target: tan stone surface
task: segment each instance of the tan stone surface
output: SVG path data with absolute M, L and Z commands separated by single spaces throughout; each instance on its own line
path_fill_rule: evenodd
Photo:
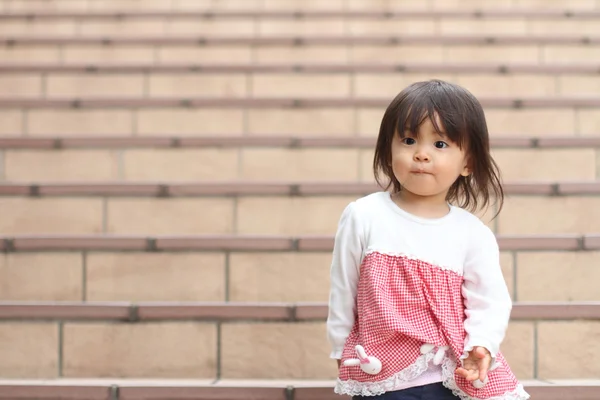
M 36 12 L 45 11 L 80 11 L 85 10 L 87 6 L 87 2 L 83 2 L 79 0 L 57 0 L 49 2 L 42 0 L 33 0 L 24 2 L 5 1 L 6 11 L 18 12 L 19 11 L 38 11 Z
M 317 11 L 326 11 L 334 9 L 342 9 L 344 4 L 343 0 L 330 0 L 325 3 L 319 0 L 263 0 L 263 6 L 265 10 L 283 10 L 292 11 L 296 10 Z
M 23 47 L 4 47 L 0 49 L 0 62 L 24 63 L 33 62 L 42 62 L 46 63 L 59 62 L 60 58 L 59 49 L 55 46 L 27 46 Z
M 54 323 L 1 322 L 0 327 L 0 351 L 2 358 L 0 365 L 0 376 L 7 379 L 31 379 L 56 378 L 58 373 L 59 339 L 58 325 Z
M 597 136 L 600 131 L 600 111 L 592 109 L 582 109 L 577 111 L 577 121 L 578 133 L 582 136 Z
M 567 148 L 563 149 L 494 149 L 492 153 L 494 158 L 499 165 L 504 181 L 537 181 L 541 180 L 554 182 L 564 180 L 593 180 L 596 176 L 596 150 L 589 148 Z
M 434 34 L 437 30 L 436 24 L 434 19 L 403 19 L 400 24 L 398 20 L 391 20 L 347 19 L 347 29 L 350 34 L 355 36 L 368 35 L 392 35 L 396 34 L 417 35 L 429 35 Z
M 373 163 L 374 159 L 374 150 L 376 139 L 374 137 L 373 149 L 366 149 L 360 150 L 359 159 L 360 166 L 359 177 L 361 181 L 366 182 L 373 182 L 375 178 L 374 177 Z
M 185 97 L 234 97 L 236 98 L 249 96 L 247 79 L 244 74 L 155 74 L 150 76 L 149 83 L 149 95 L 153 97 L 174 97 L 178 98 Z
M 23 124 L 23 115 L 22 111 L 18 110 L 0 110 L 0 134 L 4 136 L 20 136 L 23 132 L 24 127 Z
M 112 198 L 108 200 L 107 232 L 118 234 L 142 234 L 146 235 L 169 234 L 179 235 L 190 234 L 223 234 L 232 232 L 233 218 L 233 200 L 224 198 L 185 198 L 167 199 L 145 198 Z
M 328 148 L 324 149 L 294 149 L 272 148 L 248 148 L 242 150 L 242 162 L 241 175 L 243 179 L 270 180 L 292 180 L 297 182 L 308 181 L 356 181 L 358 177 L 358 151 L 353 149 Z
M 498 233 L 505 234 L 557 234 L 574 233 L 579 234 L 600 232 L 600 198 L 579 196 L 558 197 L 536 196 L 515 196 L 507 199 L 503 210 L 499 217 L 498 226 Z
M 600 260 L 600 252 L 522 252 L 517 255 L 517 267 L 518 297 L 519 301 L 600 301 L 600 291 L 597 284 L 600 280 L 600 271 L 598 267 Z
M 408 86 L 416 82 L 425 81 L 432 79 L 439 79 L 452 82 L 457 81 L 457 75 L 444 73 L 428 73 L 418 74 L 414 73 L 390 74 L 375 74 L 363 73 L 354 75 L 354 95 L 357 97 L 375 97 L 388 99 L 390 103 L 400 92 Z M 376 110 L 382 117 L 385 109 L 380 110 Z
M 187 20 L 185 19 L 174 19 L 169 21 L 165 21 L 167 34 L 174 36 L 194 34 L 197 35 L 234 36 L 252 37 L 254 34 L 256 22 L 250 19 L 224 19 L 208 20 L 204 19 L 201 23 L 194 19 Z
M 532 18 L 529 22 L 529 29 L 531 34 L 536 35 L 572 35 L 576 36 L 587 35 L 596 35 L 600 33 L 600 29 L 596 20 L 592 19 L 588 20 L 565 20 L 567 19 L 557 20 L 542 19 L 538 20 Z
M 445 10 L 453 10 L 462 8 L 473 9 L 481 8 L 484 9 L 499 9 L 501 10 L 513 5 L 513 0 L 495 0 L 481 3 L 479 0 L 433 0 L 431 5 L 434 9 Z M 408 1 L 406 0 L 399 0 L 402 1 Z
M 443 35 L 506 35 L 508 32 L 511 35 L 528 35 L 528 21 L 524 18 L 502 18 L 484 19 L 476 20 L 472 18 L 442 18 L 439 23 L 439 33 Z
M 294 110 L 280 109 L 272 108 L 274 109 L 250 109 L 248 112 L 248 134 L 253 135 L 270 135 L 325 136 L 352 136 L 354 129 L 354 121 L 353 110 L 344 108 L 338 109 L 323 108 Z
M 154 60 L 154 49 L 150 46 L 121 45 L 115 46 L 107 46 L 86 44 L 88 45 L 73 45 L 65 46 L 63 50 L 62 55 L 65 63 L 80 63 L 84 61 L 87 63 L 152 63 Z
M 212 0 L 173 0 L 172 6 L 174 10 L 216 10 L 254 10 L 261 9 L 262 5 L 262 0 L 220 0 L 216 2 Z
M 277 98 L 281 97 L 288 98 L 322 98 L 326 97 L 341 98 L 345 98 L 350 96 L 350 78 L 344 74 L 281 74 L 266 73 L 262 74 L 254 74 L 252 78 L 252 96 L 259 97 Z
M 502 270 L 504 279 L 511 295 L 511 297 L 514 297 L 514 267 L 515 269 L 513 258 L 513 254 L 509 252 L 500 252 L 500 263 Z
M 600 322 L 596 321 L 548 321 L 539 323 L 538 332 L 538 378 L 543 379 L 596 379 L 600 374 L 600 363 L 594 361 L 600 359 Z
M 444 57 L 444 50 L 443 46 L 434 44 L 426 45 L 409 44 L 405 45 L 390 46 L 382 45 L 377 46 L 369 45 L 352 47 L 349 49 L 350 61 L 354 63 L 370 63 L 374 60 L 385 60 L 386 63 L 405 63 L 409 60 L 417 60 L 420 62 L 424 62 L 438 63 L 443 61 Z
M 92 253 L 87 256 L 87 293 L 86 300 L 91 301 L 225 301 L 225 254 L 209 253 L 186 253 Z
M 577 45 L 571 44 L 567 46 L 563 45 L 555 45 L 549 44 L 541 47 L 541 56 L 544 62 L 548 64 L 564 64 L 587 63 L 596 62 L 600 61 L 600 47 L 581 45 Z
M 301 302 L 306 301 L 327 302 L 329 290 L 329 276 L 331 261 L 331 254 L 327 253 L 259 253 L 232 253 L 230 257 L 230 272 L 229 277 L 230 283 L 230 301 L 287 302 Z
M 515 0 L 513 5 L 519 8 L 530 8 L 536 9 L 542 7 L 554 9 L 564 9 L 564 4 L 560 2 L 548 2 L 544 0 Z M 569 0 L 568 4 L 570 9 L 592 9 L 596 8 L 596 4 L 595 0 Z
M 560 94 L 567 96 L 597 96 L 600 92 L 600 78 L 595 76 L 583 75 L 568 75 L 564 74 L 556 77 L 558 87 L 560 88 Z M 580 110 L 585 111 L 582 115 L 589 115 L 588 110 Z M 580 122 L 582 113 L 580 115 Z
M 133 75 L 129 74 L 115 75 L 89 75 L 75 74 L 71 75 L 59 74 L 48 75 L 46 82 L 46 93 L 48 97 L 94 97 L 117 98 L 123 97 L 127 98 L 144 96 L 144 79 L 142 75 Z
M 529 74 L 508 75 L 488 74 L 461 74 L 457 76 L 456 83 L 464 87 L 478 97 L 539 97 L 554 96 L 558 94 L 557 84 L 555 77 L 551 75 Z
M 35 109 L 28 112 L 28 133 L 32 135 L 51 136 L 100 135 L 110 134 L 115 135 L 131 135 L 133 127 L 132 112 L 127 110 L 111 109 L 75 110 Z
M 284 377 L 288 379 L 333 379 L 337 373 L 336 362 L 328 359 L 330 348 L 327 342 L 325 322 L 308 323 L 257 323 L 253 324 L 241 323 L 227 323 L 222 325 L 222 379 L 275 379 Z M 257 361 L 261 367 L 257 368 Z
M 166 181 L 170 182 L 204 180 L 235 180 L 238 175 L 238 153 L 237 149 L 217 148 L 195 149 L 128 149 L 123 152 L 123 175 L 126 180 Z
M 174 134 L 181 135 L 201 135 L 206 134 L 211 135 L 218 134 L 239 135 L 243 130 L 243 111 L 239 109 L 211 109 L 142 109 L 137 112 L 138 134 L 151 136 L 156 135 Z
M 131 378 L 172 378 L 183 379 L 190 378 L 199 379 L 216 377 L 216 325 L 208 323 L 184 322 L 168 322 L 166 323 L 140 323 L 136 324 L 116 323 L 68 323 L 64 325 L 63 372 L 64 377 L 77 378 L 90 377 L 99 378 L 108 377 Z
M 42 82 L 41 77 L 33 74 L 22 75 L 10 74 L 11 75 L 0 76 L 0 96 L 6 98 L 33 98 L 42 96 Z
M 576 134 L 575 112 L 573 109 L 565 108 L 559 108 L 555 109 L 547 108 L 541 109 L 525 109 L 519 110 L 497 109 L 488 109 L 485 111 L 489 131 L 491 136 L 505 136 L 528 137 L 535 136 L 539 137 L 562 136 L 570 136 Z
M 4 301 L 81 301 L 83 297 L 83 266 L 82 255 L 78 253 L 10 253 L 0 256 L 0 299 Z
M 116 21 L 112 20 L 89 20 L 80 22 L 79 31 L 81 36 L 123 35 L 126 36 L 148 36 L 152 37 L 162 36 L 165 32 L 165 19 L 159 18 L 157 19 L 129 19 Z
M 248 197 L 238 199 L 237 208 L 237 233 L 244 234 L 260 234 L 291 235 L 320 234 L 331 235 L 335 233 L 342 211 L 355 197 L 346 196 L 326 197 Z
M 119 176 L 118 165 L 118 157 L 115 151 L 101 149 L 97 150 L 79 149 L 75 150 L 8 150 L 5 154 L 5 176 L 7 181 L 22 182 L 42 182 L 77 181 L 81 182 L 118 180 Z
M 535 64 L 539 62 L 539 52 L 536 45 L 523 45 L 501 44 L 491 46 L 481 45 L 448 45 L 444 47 L 443 61 L 450 63 L 463 63 L 466 59 L 471 63 L 506 63 Z
M 378 137 L 381 123 L 384 115 L 385 109 L 380 110 L 376 109 L 359 109 L 356 116 L 357 122 L 357 129 L 359 136 L 373 137 L 373 150 L 375 145 L 377 137 Z
M 257 47 L 254 51 L 254 61 L 261 63 L 346 63 L 349 59 L 349 54 L 348 49 L 342 46 L 325 46 L 312 45 L 308 46 L 293 47 L 287 46 L 273 46 Z
M 302 20 L 268 19 L 264 19 L 258 22 L 258 34 L 262 36 L 272 37 L 273 36 L 305 36 L 314 35 L 316 31 L 321 35 L 343 36 L 345 32 L 344 20 L 340 18 L 329 18 L 325 19 L 308 19 Z
M 197 63 L 201 62 L 214 63 L 246 63 L 251 62 L 252 49 L 247 46 L 206 47 L 190 46 L 170 46 L 157 47 L 156 51 L 157 57 L 157 62 L 162 63 L 173 63 L 192 62 Z
M 168 11 L 171 9 L 171 4 L 162 0 L 91 0 L 88 6 L 89 10 L 94 11 L 116 11 L 114 10 L 129 11 L 144 8 L 149 10 Z
M 534 347 L 535 349 L 534 323 L 526 321 L 510 322 L 505 339 L 500 347 L 503 354 L 508 362 L 511 369 L 518 379 L 522 380 L 534 378 Z
M 0 216 L 0 234 L 48 234 L 52 233 L 71 234 L 89 234 L 102 232 L 102 220 L 103 216 L 102 199 L 88 198 L 30 198 L 6 197 L 0 199 L 0 209 L 4 210 Z
M 395 10 L 399 8 L 413 10 L 421 10 L 428 9 L 429 5 L 427 2 L 415 2 L 411 0 L 347 0 L 347 6 L 349 10 L 365 10 L 370 11 L 374 9 L 383 10 Z

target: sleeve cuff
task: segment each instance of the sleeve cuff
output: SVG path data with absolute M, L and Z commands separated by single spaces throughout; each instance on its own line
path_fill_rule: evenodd
M 330 354 L 330 358 L 333 359 L 341 359 L 342 357 L 343 349 L 338 349 L 340 350 L 333 350 Z
M 498 346 L 493 345 L 490 341 L 480 338 L 475 338 L 467 338 L 464 348 L 463 356 L 469 352 L 473 350 L 474 347 L 483 347 L 488 350 L 493 358 L 496 358 L 498 351 Z

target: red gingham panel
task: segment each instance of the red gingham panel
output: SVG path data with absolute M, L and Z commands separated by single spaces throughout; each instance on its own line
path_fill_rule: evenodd
M 340 381 L 381 382 L 410 367 L 420 355 L 420 346 L 425 343 L 450 347 L 445 365 L 454 365 L 463 352 L 465 336 L 464 324 L 465 316 L 461 289 L 463 277 L 455 272 L 409 257 L 372 252 L 366 255 L 361 266 L 357 295 L 357 309 L 358 317 L 345 345 L 341 360 L 355 357 L 355 347 L 358 343 L 364 347 L 368 355 L 377 357 L 382 363 L 382 371 L 376 375 L 365 374 L 359 367 L 340 366 Z M 497 362 L 501 365 L 494 371 L 489 373 L 489 381 L 483 389 L 477 389 L 464 379 L 457 376 L 447 377 L 450 385 L 456 384 L 465 395 L 480 399 L 492 398 L 515 390 L 518 382 L 502 355 L 498 353 Z

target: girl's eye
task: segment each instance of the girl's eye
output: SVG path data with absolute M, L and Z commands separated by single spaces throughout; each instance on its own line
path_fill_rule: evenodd
M 408 145 L 412 145 L 416 143 L 415 139 L 413 138 L 405 137 L 407 138 L 403 138 L 402 141 L 403 143 Z
M 447 146 L 449 145 L 445 142 L 441 141 L 438 141 L 434 143 L 435 147 L 440 149 L 449 147 Z

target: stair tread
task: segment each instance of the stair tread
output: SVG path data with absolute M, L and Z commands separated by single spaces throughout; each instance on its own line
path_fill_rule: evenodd
M 57 397 L 75 399 L 114 399 L 118 398 L 131 399 L 164 399 L 166 395 L 171 399 L 189 399 L 193 398 L 212 399 L 244 399 L 253 395 L 263 399 L 283 400 L 288 399 L 300 400 L 335 399 L 340 397 L 333 392 L 334 380 L 328 380 L 223 380 L 209 381 L 205 380 L 137 379 L 52 379 L 48 380 L 0 380 L 0 398 L 27 399 L 33 396 L 40 399 Z M 521 382 L 533 397 L 542 396 L 546 399 L 560 399 L 569 398 L 575 400 L 595 400 L 600 392 L 600 380 L 583 380 L 579 381 L 567 380 L 542 381 L 538 380 L 525 380 Z
M 12 62 L 0 61 L 0 73 L 62 72 L 93 73 L 93 74 L 118 72 L 123 73 L 151 73 L 180 72 L 201 74 L 206 73 L 247 73 L 258 72 L 306 74 L 313 73 L 353 73 L 357 72 L 396 73 L 458 72 L 479 73 L 495 73 L 503 76 L 519 73 L 540 73 L 544 74 L 561 73 L 575 73 L 596 75 L 600 69 L 596 63 L 585 63 L 563 64 L 549 62 L 545 64 L 535 64 L 508 62 L 504 63 L 484 63 L 480 62 L 464 63 L 438 63 L 434 62 L 408 63 L 403 62 L 389 63 L 359 62 L 350 64 L 346 63 L 336 63 L 324 61 L 319 63 L 303 62 L 260 63 L 188 62 L 174 62 L 166 61 L 159 64 L 151 63 L 133 63 L 119 62 L 103 63 L 99 62 L 83 63 L 69 63 L 65 64 L 41 62 Z
M 143 108 L 181 108 L 185 109 L 194 108 L 250 108 L 254 109 L 275 108 L 289 108 L 296 109 L 333 107 L 350 108 L 354 107 L 375 108 L 386 107 L 390 101 L 389 97 L 341 97 L 337 98 L 329 97 L 213 97 L 131 97 L 109 97 L 88 97 L 42 98 L 0 98 L 0 108 L 22 108 L 35 109 L 42 108 L 65 109 L 89 109 L 101 107 L 116 108 L 138 107 Z M 560 107 L 593 108 L 600 107 L 600 96 L 566 96 L 524 97 L 513 96 L 507 97 L 487 97 L 481 96 L 479 100 L 482 106 L 487 108 L 512 109 L 539 109 Z
M 111 135 L 101 136 L 67 136 L 58 134 L 51 137 L 45 136 L 14 137 L 6 136 L 0 136 L 0 149 L 56 149 L 117 147 L 124 146 L 160 148 L 185 148 L 218 146 L 219 147 L 271 147 L 308 148 L 364 148 L 371 149 L 377 139 L 369 137 L 321 137 L 312 135 L 307 137 L 289 136 L 243 136 L 204 135 L 200 136 L 154 135 L 150 137 L 136 137 L 128 135 L 118 136 Z M 504 137 L 500 135 L 496 135 L 490 139 L 492 147 L 505 148 L 566 148 L 596 146 L 600 146 L 600 136 L 575 137 L 571 136 L 541 138 L 537 137 Z
M 195 302 L 173 301 L 131 302 L 120 301 L 90 302 L 30 301 L 0 301 L 0 319 L 8 320 L 17 319 L 60 319 L 93 320 L 144 321 L 169 320 L 224 320 L 228 321 L 249 320 L 295 322 L 327 319 L 328 303 L 320 302 L 276 303 L 264 302 Z M 511 316 L 512 320 L 547 319 L 571 320 L 576 319 L 600 319 L 600 301 L 589 301 L 585 302 L 514 302 Z
M 183 196 L 251 196 L 256 195 L 289 196 L 352 195 L 368 194 L 382 189 L 374 183 L 327 181 L 320 182 L 300 181 L 260 181 L 234 180 L 232 181 L 178 181 L 174 182 L 164 181 L 155 182 L 149 181 L 124 181 L 82 182 L 75 181 L 30 183 L 24 182 L 12 182 L 0 183 L 0 196 L 74 196 L 78 195 L 91 196 L 136 196 L 165 198 Z M 541 195 L 545 196 L 564 195 L 600 195 L 600 180 L 568 180 L 556 182 L 549 182 L 541 181 L 509 181 L 504 183 L 504 193 L 511 195 Z
M 41 234 L 37 235 L 0 235 L 0 250 L 9 252 L 18 251 L 62 250 L 93 250 L 168 251 L 184 250 L 239 251 L 253 250 L 272 251 L 332 251 L 334 235 L 307 235 L 294 237 L 282 235 L 159 235 L 154 236 L 101 234 Z M 595 250 L 600 248 L 600 233 L 582 235 L 572 234 L 550 235 L 497 235 L 500 249 L 504 251 L 511 250 Z
M 69 44 L 85 45 L 89 44 L 116 45 L 124 44 L 153 45 L 159 44 L 164 45 L 234 45 L 284 45 L 288 46 L 307 45 L 382 45 L 415 44 L 487 45 L 508 44 L 579 44 L 592 45 L 600 43 L 600 37 L 584 35 L 535 35 L 531 34 L 507 35 L 489 34 L 433 35 L 419 34 L 409 35 L 405 34 L 385 35 L 366 34 L 358 36 L 346 35 L 265 35 L 258 37 L 254 37 L 227 35 L 194 35 L 190 34 L 177 36 L 150 35 L 144 36 L 120 34 L 110 36 L 100 35 L 81 37 L 62 35 L 45 36 L 39 35 L 4 35 L 4 38 L 0 37 L 0 41 L 10 45 L 46 45 Z
M 0 13 L 0 19 L 7 20 L 32 19 L 62 19 L 66 18 L 89 19 L 112 19 L 116 17 L 124 19 L 143 18 L 175 18 L 184 17 L 185 19 L 202 17 L 219 18 L 253 18 L 257 17 L 268 18 L 283 18 L 290 19 L 320 17 L 346 17 L 356 19 L 405 19 L 422 18 L 426 19 L 443 17 L 448 18 L 473 18 L 477 20 L 485 17 L 530 18 L 542 19 L 546 18 L 559 19 L 591 19 L 600 17 L 600 11 L 594 10 L 572 10 L 567 8 L 542 10 L 533 8 L 511 9 L 492 8 L 479 10 L 462 9 L 434 10 L 418 10 L 397 8 L 389 11 L 385 11 L 374 9 L 368 9 L 357 11 L 341 11 L 334 8 L 330 10 L 307 10 L 281 11 L 269 10 L 257 11 L 241 9 L 237 10 L 211 10 L 197 11 L 191 10 L 179 11 L 147 10 L 141 11 L 137 10 L 89 11 L 85 12 L 67 11 L 60 11 L 4 12 Z
M 65 386 L 105 385 L 134 386 L 144 385 L 153 386 L 168 386 L 231 387 L 247 388 L 252 387 L 279 387 L 283 388 L 291 386 L 304 388 L 309 387 L 333 387 L 335 380 L 277 379 L 223 379 L 219 380 L 203 379 L 181 379 L 159 378 L 66 378 L 44 379 L 13 379 L 1 378 L 0 386 L 19 385 Z M 526 386 L 540 386 L 544 387 L 557 385 L 572 386 L 600 386 L 600 379 L 558 379 L 540 380 L 520 380 Z

